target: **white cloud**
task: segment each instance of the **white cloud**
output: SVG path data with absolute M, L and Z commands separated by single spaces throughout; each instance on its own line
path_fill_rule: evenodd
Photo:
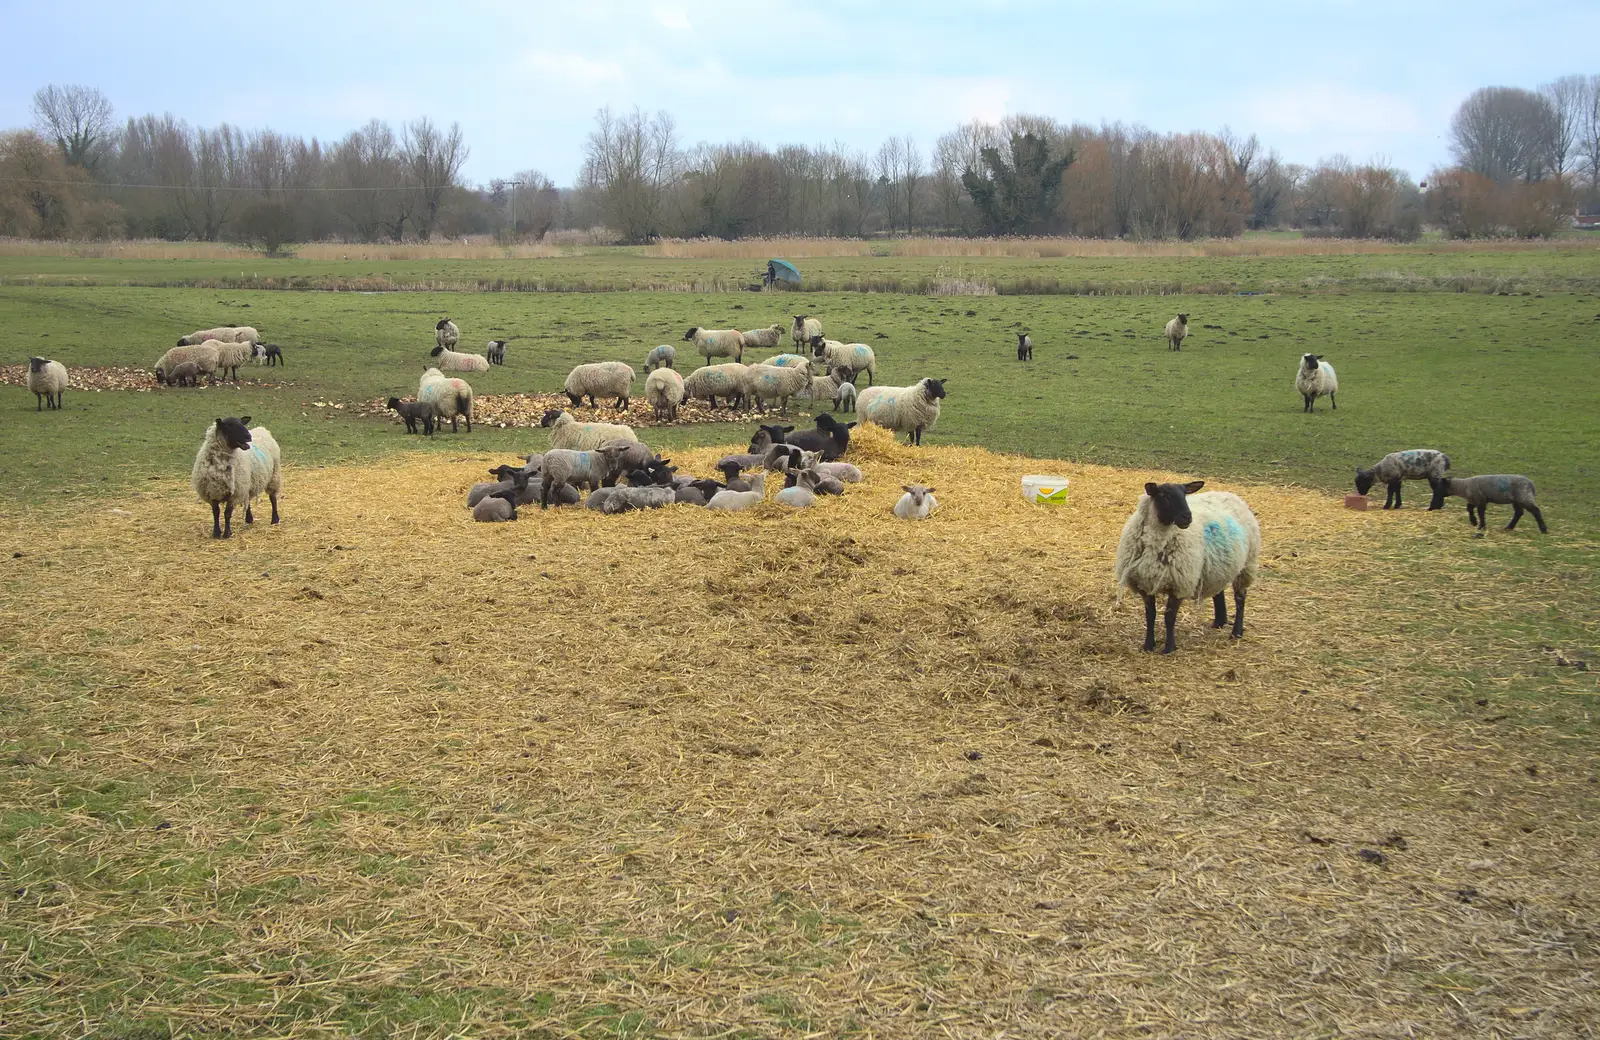
M 1411 101 L 1394 94 L 1357 89 L 1329 83 L 1311 83 L 1255 89 L 1245 105 L 1252 129 L 1265 135 L 1276 132 L 1295 134 L 1322 132 L 1331 134 L 1355 132 L 1368 134 L 1417 133 L 1424 125 Z
M 573 51 L 534 50 L 525 53 L 520 60 L 520 68 L 524 73 L 541 82 L 571 91 L 592 91 L 621 84 L 627 79 L 622 65 L 615 60 L 591 58 Z

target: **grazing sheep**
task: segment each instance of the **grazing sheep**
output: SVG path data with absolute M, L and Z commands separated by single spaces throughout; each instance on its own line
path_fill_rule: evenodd
M 36 411 L 42 411 L 47 402 L 52 411 L 62 408 L 62 395 L 68 384 L 68 374 L 65 366 L 56 361 L 37 357 L 30 357 L 26 381 L 28 389 L 36 394 Z
M 253 343 L 261 341 L 261 336 L 255 328 L 247 326 L 225 326 L 211 329 L 197 331 L 179 338 L 176 346 L 189 346 L 198 345 L 210 340 L 226 343 Z
M 176 366 L 185 362 L 193 362 L 202 374 L 208 376 L 211 382 L 215 383 L 215 373 L 218 366 L 219 354 L 214 341 L 205 343 L 175 347 L 168 350 L 159 358 L 153 367 L 156 383 L 161 384 L 168 382 L 167 373 L 171 372 Z
M 483 355 L 456 352 L 444 346 L 437 346 L 430 351 L 430 356 L 436 359 L 437 367 L 442 371 L 479 372 L 488 372 L 490 363 Z
M 1328 396 L 1333 407 L 1336 411 L 1336 393 L 1338 389 L 1338 383 L 1335 371 L 1331 364 L 1321 360 L 1322 355 L 1304 354 L 1297 372 L 1295 384 L 1304 401 L 1304 412 L 1314 412 L 1314 402 L 1317 397 Z
M 923 433 L 935 425 L 941 410 L 940 400 L 946 397 L 945 385 L 949 379 L 926 378 L 914 385 L 903 387 L 887 387 L 873 386 L 859 393 L 858 404 L 861 421 L 881 426 L 897 432 L 909 433 L 909 444 L 920 445 Z
M 674 369 L 676 353 L 674 346 L 663 344 L 652 348 L 647 354 L 645 368 L 648 373 L 661 368 Z
M 1384 483 L 1388 489 L 1384 509 L 1401 509 L 1401 481 L 1408 479 L 1427 479 L 1432 487 L 1438 479 L 1444 477 L 1450 466 L 1449 456 L 1435 449 L 1416 449 L 1389 453 L 1369 470 L 1356 469 L 1355 486 L 1358 494 L 1366 495 L 1375 483 Z M 1442 508 L 1443 498 L 1436 493 L 1429 507 L 1430 511 Z
M 682 338 L 686 341 L 694 341 L 697 352 L 709 362 L 713 357 L 731 357 L 742 363 L 744 344 L 743 333 L 737 330 L 709 330 L 698 327 L 691 327 Z
M 748 490 L 740 491 L 726 489 L 717 491 L 707 503 L 707 508 L 728 511 L 741 511 L 759 504 L 764 500 L 765 474 L 756 474 L 748 479 Z
M 231 518 L 235 510 L 243 506 L 245 523 L 253 523 L 252 500 L 265 491 L 272 506 L 271 524 L 280 523 L 278 497 L 282 488 L 281 453 L 278 444 L 266 427 L 249 428 L 250 416 L 219 418 L 208 428 L 195 459 L 191 477 L 192 487 L 201 500 L 210 504 L 213 512 L 213 538 L 231 538 Z
M 1033 347 L 1031 336 L 1026 333 L 1018 333 L 1017 356 L 1017 361 L 1031 361 L 1033 358 Z
M 645 381 L 645 394 L 654 411 L 655 418 L 659 421 L 676 421 L 679 408 L 685 396 L 685 383 L 683 377 L 670 367 L 664 367 L 650 372 Z
M 700 367 L 685 378 L 685 393 L 688 398 L 708 400 L 710 408 L 716 409 L 718 397 L 724 397 L 735 408 L 742 404 L 748 392 L 748 369 L 741 364 L 720 364 Z
M 234 382 L 238 382 L 238 368 L 248 362 L 254 352 L 254 344 L 250 342 L 208 341 L 200 345 L 214 347 L 217 351 L 217 359 L 216 373 L 221 374 L 229 374 Z
M 785 368 L 799 368 L 804 370 L 809 374 L 811 370 L 811 357 L 790 353 L 782 353 L 763 360 L 759 364 Z
M 766 403 L 774 400 L 780 402 L 782 414 L 787 414 L 787 407 L 790 397 L 809 391 L 811 383 L 809 369 L 788 368 L 760 364 L 749 367 L 747 380 L 750 394 L 760 410 L 765 410 Z
M 904 493 L 893 508 L 894 516 L 903 519 L 925 519 L 939 506 L 933 493 L 935 488 L 914 484 L 903 486 Z
M 433 435 L 437 411 L 432 403 L 403 401 L 391 395 L 386 404 L 387 408 L 394 411 L 405 423 L 408 434 L 416 434 L 420 425 L 424 434 Z
M 504 365 L 506 340 L 488 340 L 485 357 L 491 365 Z
M 1432 481 L 1436 501 L 1442 505 L 1444 497 L 1460 497 L 1466 500 L 1469 523 L 1475 523 L 1480 532 L 1486 530 L 1486 504 L 1511 504 L 1515 512 L 1504 530 L 1513 530 L 1525 511 L 1533 514 L 1541 533 L 1548 533 L 1548 528 L 1535 501 L 1535 489 L 1530 479 L 1521 475 L 1482 475 L 1462 478 L 1441 477 Z
M 746 348 L 753 349 L 772 349 L 778 347 L 782 340 L 784 328 L 780 323 L 765 328 L 746 331 L 741 334 Z
M 180 386 L 197 387 L 201 369 L 193 362 L 187 361 L 176 366 L 167 380 L 169 385 Z
M 632 428 L 627 425 L 595 422 L 578 423 L 571 415 L 560 409 L 550 409 L 542 416 L 540 426 L 551 429 L 550 438 L 552 447 L 570 450 L 593 450 L 610 441 L 638 442 L 638 438 Z
M 441 318 L 436 324 L 436 346 L 452 350 L 459 342 L 459 331 L 456 325 L 447 318 Z
M 560 483 L 592 491 L 604 487 L 617 471 L 613 461 L 622 451 L 619 444 L 593 450 L 578 450 L 553 448 L 545 453 L 542 472 L 540 503 L 542 509 L 548 506 L 551 490 Z
M 463 379 L 444 376 L 438 368 L 427 367 L 419 381 L 418 402 L 429 404 L 435 409 L 435 425 L 441 425 L 444 419 L 450 419 L 453 433 L 457 432 L 457 418 L 465 418 L 467 432 L 472 432 L 473 390 Z
M 253 352 L 252 359 L 256 364 L 268 367 L 287 366 L 280 345 L 258 341 L 253 344 Z
M 631 398 L 631 386 L 636 373 L 627 363 L 616 361 L 580 364 L 572 369 L 563 385 L 563 392 L 569 397 L 572 407 L 579 407 L 586 395 L 589 399 L 591 407 L 598 408 L 597 396 L 615 397 L 617 409 L 625 409 Z
M 821 336 L 823 332 L 820 321 L 805 315 L 794 315 L 791 330 L 791 337 L 797 352 L 811 344 L 815 338 Z
M 818 336 L 811 343 L 814 356 L 823 360 L 825 368 L 830 372 L 841 367 L 849 369 L 853 374 L 852 379 L 864 371 L 869 375 L 872 383 L 876 384 L 876 364 L 875 353 L 871 347 L 863 343 L 845 344 Z
M 1169 349 L 1174 351 L 1181 350 L 1181 344 L 1187 335 L 1187 329 L 1188 313 L 1179 313 L 1175 318 L 1170 320 L 1164 327 L 1164 335 L 1168 343 Z
M 1166 594 L 1164 654 L 1175 650 L 1174 627 L 1180 600 L 1213 598 L 1215 629 L 1228 624 L 1224 590 L 1232 585 L 1235 605 L 1232 638 L 1243 636 L 1245 592 L 1256 579 L 1262 539 L 1257 519 L 1243 500 L 1229 492 L 1198 493 L 1204 481 L 1185 483 L 1147 483 L 1138 505 L 1123 528 L 1116 555 L 1115 578 L 1120 590 L 1127 587 L 1144 598 L 1146 619 L 1145 651 L 1155 649 L 1156 597 Z
M 475 522 L 485 522 L 489 523 L 513 521 L 517 519 L 517 505 L 518 489 L 511 487 L 490 492 L 472 507 L 472 517 Z

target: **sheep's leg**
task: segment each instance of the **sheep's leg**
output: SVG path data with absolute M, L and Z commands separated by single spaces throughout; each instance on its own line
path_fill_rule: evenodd
M 1537 505 L 1529 504 L 1526 508 L 1534 517 L 1541 533 L 1548 533 L 1548 529 L 1542 517 L 1542 513 Z
M 547 474 L 541 478 L 540 501 L 540 506 L 541 510 L 547 509 L 552 480 Z
M 249 524 L 253 524 L 253 512 L 251 503 L 247 502 L 244 515 L 245 523 Z
M 1213 628 L 1222 628 L 1228 624 L 1228 619 L 1225 594 L 1220 592 L 1213 597 L 1214 615 Z
M 221 525 L 221 510 L 220 503 L 216 502 L 211 503 L 213 514 L 213 531 L 212 538 L 219 539 L 223 537 Z
M 1478 504 L 1478 519 L 1477 526 L 1480 531 L 1486 530 L 1486 503 Z
M 231 500 L 224 506 L 224 519 L 222 537 L 227 538 L 231 537 L 231 519 L 235 507 Z
M 1146 632 L 1143 651 L 1153 651 L 1155 647 L 1154 629 L 1157 611 L 1155 596 L 1146 594 L 1144 598 L 1145 608 Z
M 1396 480 L 1389 483 L 1388 488 L 1388 497 L 1385 508 L 1400 509 L 1402 502 L 1402 490 L 1401 481 Z
M 1230 638 L 1241 638 L 1244 631 L 1244 607 L 1246 595 L 1246 589 L 1236 585 L 1234 589 L 1235 611 L 1234 622 Z
M 1509 531 L 1514 530 L 1517 524 L 1520 520 L 1525 510 L 1520 504 L 1513 503 L 1513 516 L 1510 522 L 1506 525 L 1505 530 Z
M 1165 631 L 1165 641 L 1161 653 L 1170 654 L 1176 649 L 1174 632 L 1176 619 L 1179 611 L 1180 599 L 1175 595 L 1169 595 L 1164 617 Z
M 36 394 L 36 412 L 43 410 L 43 395 Z
M 1337 409 L 1336 400 L 1336 394 L 1330 393 L 1330 403 L 1334 411 Z
M 280 522 L 280 518 L 277 492 L 269 490 L 268 495 L 271 505 L 271 524 L 275 525 Z

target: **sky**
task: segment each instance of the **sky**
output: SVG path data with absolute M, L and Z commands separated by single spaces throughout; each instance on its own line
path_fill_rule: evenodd
M 119 117 L 168 112 L 201 126 L 220 122 L 334 140 L 369 119 L 459 121 L 471 152 L 462 174 L 473 183 L 534 168 L 569 186 L 581 167 L 583 143 L 598 109 L 667 111 L 684 143 L 842 144 L 870 152 L 887 136 L 911 135 L 928 156 L 938 136 L 965 121 L 1029 112 L 1070 122 L 1142 124 L 1161 132 L 1222 129 L 1254 135 L 1288 161 L 1309 164 L 1335 154 L 1390 163 L 1419 178 L 1448 159 L 1448 124 L 1455 107 L 1475 88 L 1492 85 L 1535 86 L 1567 73 L 1600 73 L 1600 1 L 1225 3 L 866 2 L 589 0 L 573 3 L 430 2 L 116 3 L 0 0 L 0 28 L 12 45 L 0 71 L 0 129 L 29 125 L 31 95 L 48 82 L 98 86 L 112 101 Z

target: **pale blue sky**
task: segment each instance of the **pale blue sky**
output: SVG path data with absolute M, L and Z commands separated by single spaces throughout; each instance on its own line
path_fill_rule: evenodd
M 0 20 L 10 55 L 0 66 L 0 127 L 26 125 L 32 91 L 49 82 L 98 85 L 124 116 L 167 111 L 201 125 L 223 121 L 333 139 L 375 115 L 397 122 L 421 115 L 462 124 L 472 152 L 464 173 L 475 182 L 533 167 L 568 185 L 580 167 L 582 140 L 600 106 L 670 111 L 686 144 L 748 138 L 769 144 L 834 142 L 871 150 L 887 135 L 913 135 L 928 155 L 937 135 L 968 119 L 1028 111 L 1065 120 L 1141 122 L 1159 131 L 1232 129 L 1256 134 L 1290 161 L 1309 163 L 1340 151 L 1359 161 L 1380 156 L 1418 176 L 1447 159 L 1447 121 L 1462 97 L 1483 85 L 1534 86 L 1564 73 L 1600 71 L 1600 2 L 1448 2 L 1215 4 L 982 2 L 901 4 L 654 0 L 560 4 L 474 2 L 304 3 L 25 3 L 0 0 Z

